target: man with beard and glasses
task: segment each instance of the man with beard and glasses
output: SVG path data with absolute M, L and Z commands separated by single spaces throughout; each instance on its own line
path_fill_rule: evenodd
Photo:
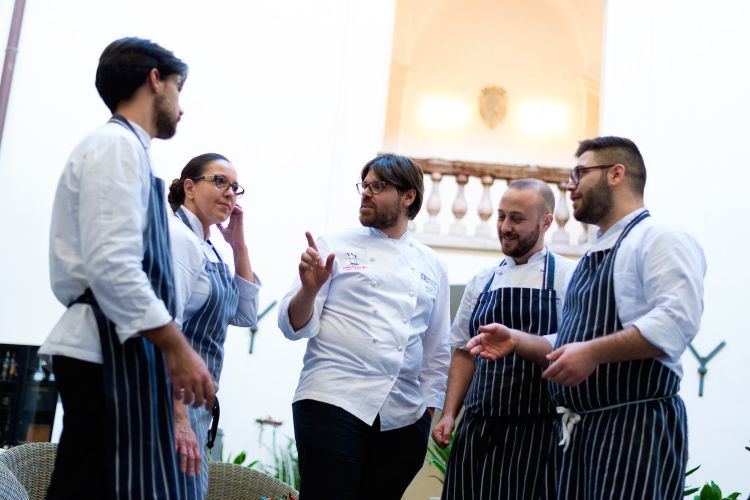
M 443 404 L 449 358 L 449 287 L 446 266 L 434 251 L 414 239 L 406 228 L 419 211 L 423 197 L 423 174 L 419 166 L 408 158 L 386 154 L 369 161 L 361 171 L 359 216 L 362 227 L 315 239 L 306 232 L 308 247 L 300 259 L 298 280 L 280 304 L 279 327 L 288 339 L 309 339 L 292 410 L 301 476 L 300 494 L 303 499 L 399 499 L 424 462 L 432 413 Z
M 481 271 L 472 278 L 467 285 L 451 329 L 451 344 L 456 347 L 452 355 L 444 410 L 432 433 L 434 441 L 443 448 L 449 444 L 460 410 L 464 409 L 448 463 L 443 489 L 443 499 L 507 499 L 548 498 L 554 494 L 553 462 L 548 464 L 545 450 L 553 429 L 555 411 L 548 399 L 541 366 L 515 352 L 498 360 L 476 359 L 465 349 L 467 340 L 483 331 L 504 331 L 528 337 L 528 342 L 542 342 L 549 352 L 562 316 L 562 301 L 574 262 L 549 251 L 543 239 L 552 222 L 555 202 L 553 192 L 545 182 L 524 178 L 511 183 L 499 202 L 497 229 L 504 257 L 499 264 Z
M 687 424 L 685 407 L 678 393 L 682 371 L 680 357 L 698 330 L 703 307 L 703 281 L 707 264 L 697 240 L 684 231 L 653 222 L 643 200 L 646 172 L 641 154 L 632 140 L 616 137 L 601 137 L 581 142 L 576 154 L 578 162 L 568 183 L 576 219 L 598 226 L 597 238 L 577 266 L 569 284 L 563 316 L 554 351 L 542 345 L 513 345 L 507 332 L 484 332 L 468 342 L 472 353 L 489 360 L 513 351 L 532 360 L 545 356 L 551 363 L 542 376 L 549 381 L 548 393 L 561 416 L 559 427 L 561 441 L 557 451 L 557 498 L 600 499 L 627 491 L 630 498 L 671 499 L 682 497 L 687 456 Z
M 44 359 L 52 362 L 64 410 L 63 427 L 48 495 L 48 499 L 157 498 L 181 498 L 173 432 L 172 397 L 211 409 L 215 391 L 211 374 L 174 322 L 175 311 L 173 274 L 162 180 L 153 176 L 148 149 L 153 138 L 167 139 L 173 136 L 182 113 L 178 98 L 187 74 L 187 66 L 171 52 L 146 39 L 124 38 L 112 42 L 101 54 L 96 74 L 96 89 L 113 115 L 110 120 L 83 139 L 70 155 L 59 180 L 53 207 L 50 242 L 50 269 L 52 290 L 66 309 L 39 351 Z

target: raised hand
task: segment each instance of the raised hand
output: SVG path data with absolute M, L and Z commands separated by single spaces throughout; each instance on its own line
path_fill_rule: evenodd
M 481 357 L 482 359 L 495 360 L 505 356 L 514 350 L 515 346 L 515 340 L 510 329 L 503 325 L 495 323 L 479 326 L 479 334 L 471 338 L 467 344 L 467 348 L 472 355 Z
M 226 227 L 221 224 L 216 224 L 222 235 L 232 248 L 236 249 L 245 245 L 244 234 L 244 213 L 242 208 L 239 204 L 235 204 L 230 215 L 228 224 Z
M 313 237 L 310 232 L 306 232 L 308 247 L 301 256 L 299 267 L 299 274 L 302 286 L 306 291 L 317 292 L 330 277 L 335 256 L 333 253 L 329 254 L 324 262 L 319 253 Z

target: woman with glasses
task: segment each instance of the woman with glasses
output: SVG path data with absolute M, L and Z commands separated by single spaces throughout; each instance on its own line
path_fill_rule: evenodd
M 176 319 L 195 350 L 205 361 L 218 389 L 223 357 L 223 346 L 229 324 L 246 327 L 255 326 L 260 282 L 252 270 L 244 237 L 243 209 L 235 202 L 245 191 L 237 182 L 237 171 L 223 155 L 208 153 L 196 157 L 189 161 L 182 171 L 180 178 L 171 183 L 168 199 L 175 216 L 171 221 L 172 250 L 174 262 L 178 314 Z M 218 416 L 218 399 L 213 413 L 203 407 L 195 408 L 175 401 L 175 442 L 180 461 L 181 478 L 187 485 L 189 493 L 188 498 L 205 498 L 208 485 L 208 449 L 213 443 Z M 215 421 L 211 429 L 212 413 Z M 212 235 L 211 226 L 217 226 Z

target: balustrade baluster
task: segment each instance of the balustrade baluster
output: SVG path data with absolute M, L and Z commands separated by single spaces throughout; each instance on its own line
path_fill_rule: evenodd
M 554 214 L 555 219 L 559 227 L 552 236 L 552 243 L 561 244 L 567 245 L 570 241 L 570 236 L 566 230 L 565 226 L 570 217 L 567 201 L 567 194 L 566 185 L 561 183 L 558 187 L 560 193 Z
M 423 231 L 426 233 L 440 234 L 440 225 L 437 219 L 438 214 L 441 208 L 441 201 L 439 192 L 440 184 L 442 177 L 442 173 L 438 172 L 432 172 L 431 176 L 432 186 L 426 209 L 429 215 L 429 219 L 425 224 Z
M 450 234 L 456 236 L 464 236 L 466 233 L 466 228 L 463 219 L 467 211 L 467 205 L 465 197 L 465 186 L 468 181 L 468 175 L 462 174 L 456 174 L 456 182 L 458 186 L 456 196 L 452 205 L 452 211 L 455 218 L 454 222 L 451 225 Z
M 481 177 L 481 181 L 483 188 L 483 193 L 477 209 L 480 221 L 476 228 L 475 233 L 476 237 L 488 238 L 492 238 L 494 233 L 489 222 L 490 219 L 494 211 L 490 196 L 490 189 L 494 182 L 494 178 L 488 174 Z

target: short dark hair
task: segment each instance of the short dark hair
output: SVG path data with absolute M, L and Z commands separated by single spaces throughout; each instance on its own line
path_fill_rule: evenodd
M 133 37 L 127 37 L 116 40 L 108 45 L 101 54 L 96 74 L 95 84 L 100 96 L 111 112 L 114 113 L 120 103 L 129 99 L 134 95 L 136 91 L 146 80 L 148 73 L 155 68 L 159 71 L 160 78 L 164 79 L 174 74 L 179 74 L 181 85 L 187 76 L 188 66 L 170 51 L 149 40 Z
M 217 153 L 205 153 L 191 159 L 182 170 L 180 178 L 172 180 L 169 188 L 168 199 L 169 204 L 172 210 L 176 212 L 179 207 L 184 204 L 185 199 L 184 182 L 187 179 L 193 179 L 203 175 L 208 164 L 214 161 L 220 160 L 232 163 L 224 156 Z
M 415 199 L 406 212 L 409 219 L 414 219 L 421 209 L 424 191 L 423 172 L 419 165 L 411 159 L 406 157 L 390 154 L 383 154 L 369 161 L 363 168 L 361 172 L 361 179 L 364 180 L 370 170 L 382 180 L 394 185 L 401 193 L 411 189 L 416 191 Z
M 528 178 L 526 179 L 517 179 L 510 183 L 507 189 L 530 189 L 535 191 L 538 193 L 544 213 L 554 213 L 555 201 L 554 194 L 548 184 L 538 179 Z
M 642 156 L 638 148 L 634 142 L 626 138 L 611 136 L 602 136 L 597 138 L 580 141 L 575 156 L 577 158 L 587 151 L 595 151 L 599 162 L 606 164 L 614 164 L 621 163 L 627 166 L 626 175 L 632 191 L 643 196 L 647 176 L 645 164 Z

